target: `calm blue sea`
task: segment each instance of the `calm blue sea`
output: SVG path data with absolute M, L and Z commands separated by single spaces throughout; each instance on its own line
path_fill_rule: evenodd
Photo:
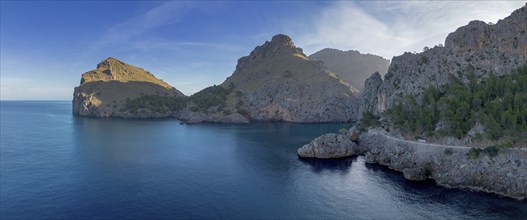
M 437 186 L 432 182 L 416 183 L 405 181 L 401 174 L 376 165 L 367 165 L 362 156 L 341 160 L 320 161 L 299 159 L 295 154 L 297 148 L 325 132 L 335 132 L 347 124 L 253 123 L 249 125 L 220 125 L 214 124 L 182 125 L 176 120 L 142 120 L 102 119 L 78 117 L 71 114 L 71 102 L 59 101 L 1 101 L 0 184 L 0 216 L 1 220 L 14 219 L 96 219 L 119 218 L 144 219 L 218 218 L 225 219 L 398 219 L 527 219 L 527 203 L 490 194 L 459 189 L 447 189 Z

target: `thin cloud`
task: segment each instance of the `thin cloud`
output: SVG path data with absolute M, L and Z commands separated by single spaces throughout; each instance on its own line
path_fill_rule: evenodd
M 465 25 L 472 20 L 479 20 L 496 23 L 498 19 L 506 17 L 514 10 L 523 6 L 524 2 L 520 1 L 511 2 L 497 1 L 377 1 L 373 2 L 337 2 L 313 16 L 312 24 L 315 28 L 306 32 L 292 26 L 287 29 L 297 30 L 295 34 L 299 45 L 304 48 L 306 52 L 313 53 L 321 49 L 328 47 L 347 50 L 349 49 L 358 50 L 364 53 L 372 53 L 388 58 L 399 55 L 407 51 L 420 51 L 426 46 L 430 47 L 443 43 L 446 36 L 458 27 Z
M 141 40 L 135 41 L 130 43 L 128 49 L 136 50 L 151 50 L 156 49 L 173 50 L 177 50 L 188 47 L 204 49 L 213 49 L 225 51 L 238 51 L 243 48 L 237 45 L 235 45 L 220 43 L 215 43 L 195 41 L 175 41 L 153 40 Z
M 134 17 L 122 23 L 117 24 L 105 32 L 99 42 L 99 43 L 103 44 L 127 41 L 128 40 L 145 33 L 155 28 L 156 28 L 178 22 L 197 5 L 191 2 L 169 1 L 151 9 L 144 13 L 136 17 Z

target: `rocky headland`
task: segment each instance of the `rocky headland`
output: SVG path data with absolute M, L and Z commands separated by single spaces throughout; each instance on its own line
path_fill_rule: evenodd
M 406 179 L 418 181 L 432 178 L 437 184 L 448 187 L 465 187 L 499 194 L 519 199 L 527 199 L 527 148 L 500 149 L 498 153 L 488 149 L 474 150 L 477 148 L 422 143 L 404 140 L 391 136 L 382 129 L 372 129 L 360 134 L 356 149 L 357 153 L 365 155 L 366 163 L 376 163 L 387 166 L 392 169 L 402 172 Z
M 297 150 L 297 154 L 301 157 L 308 158 L 319 158 L 324 159 L 337 158 L 341 158 L 351 156 L 355 153 L 356 144 L 344 135 L 340 134 L 324 134 L 307 144 Z
M 402 172 L 405 178 L 412 181 L 420 181 L 428 179 L 432 179 L 438 184 L 446 187 L 469 188 L 502 195 L 522 200 L 527 198 L 527 148 L 517 148 L 499 149 L 490 147 L 484 148 L 476 148 L 461 146 L 452 146 L 418 142 L 405 140 L 401 137 L 396 137 L 388 133 L 383 128 L 371 129 L 361 133 L 354 126 L 346 135 L 338 134 L 324 134 L 297 150 L 298 157 L 327 159 L 348 157 L 356 154 L 365 156 L 366 163 L 376 163 L 387 166 L 391 169 Z
M 143 69 L 125 63 L 113 58 L 107 58 L 98 64 L 96 69 L 87 72 L 82 75 L 80 85 L 74 89 L 72 105 L 73 113 L 83 116 L 100 117 L 117 117 L 152 118 L 167 117 L 169 114 L 164 114 L 145 111 L 134 114 L 122 110 L 125 106 L 127 101 L 141 96 L 152 95 L 171 97 L 178 97 L 183 95 L 180 91 L 159 79 L 149 72 Z

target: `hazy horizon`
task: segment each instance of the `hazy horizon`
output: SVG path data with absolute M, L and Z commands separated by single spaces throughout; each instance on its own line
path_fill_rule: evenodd
M 74 87 L 79 85 L 81 74 L 95 68 L 98 63 L 108 57 L 113 57 L 135 66 L 143 68 L 188 95 L 208 86 L 221 83 L 233 73 L 238 58 L 246 55 L 257 46 L 262 44 L 276 34 L 286 34 L 308 55 L 325 48 L 333 48 L 346 51 L 351 50 L 378 55 L 390 59 L 405 52 L 420 52 L 426 46 L 431 47 L 443 43 L 447 35 L 472 20 L 479 20 L 495 23 L 524 5 L 526 1 L 435 1 L 431 2 L 409 1 L 303 2 L 142 2 L 33 2 L 1 1 L 0 49 L 0 100 L 71 100 Z

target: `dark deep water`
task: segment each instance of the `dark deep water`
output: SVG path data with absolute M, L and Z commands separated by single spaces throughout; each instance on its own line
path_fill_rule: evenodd
M 254 123 L 250 125 L 182 125 L 176 120 L 139 120 L 101 119 L 77 117 L 71 114 L 71 102 L 44 102 L 2 101 L 1 105 L 0 190 L 0 219 L 47 219 L 124 218 L 146 219 L 203 218 L 242 219 L 259 218 L 364 219 L 527 219 L 527 202 L 463 189 L 446 189 L 429 183 L 414 183 L 405 181 L 401 174 L 376 165 L 366 165 L 362 156 L 341 160 L 323 161 L 301 160 L 296 157 L 296 149 L 324 132 L 335 132 L 346 124 L 320 124 Z

